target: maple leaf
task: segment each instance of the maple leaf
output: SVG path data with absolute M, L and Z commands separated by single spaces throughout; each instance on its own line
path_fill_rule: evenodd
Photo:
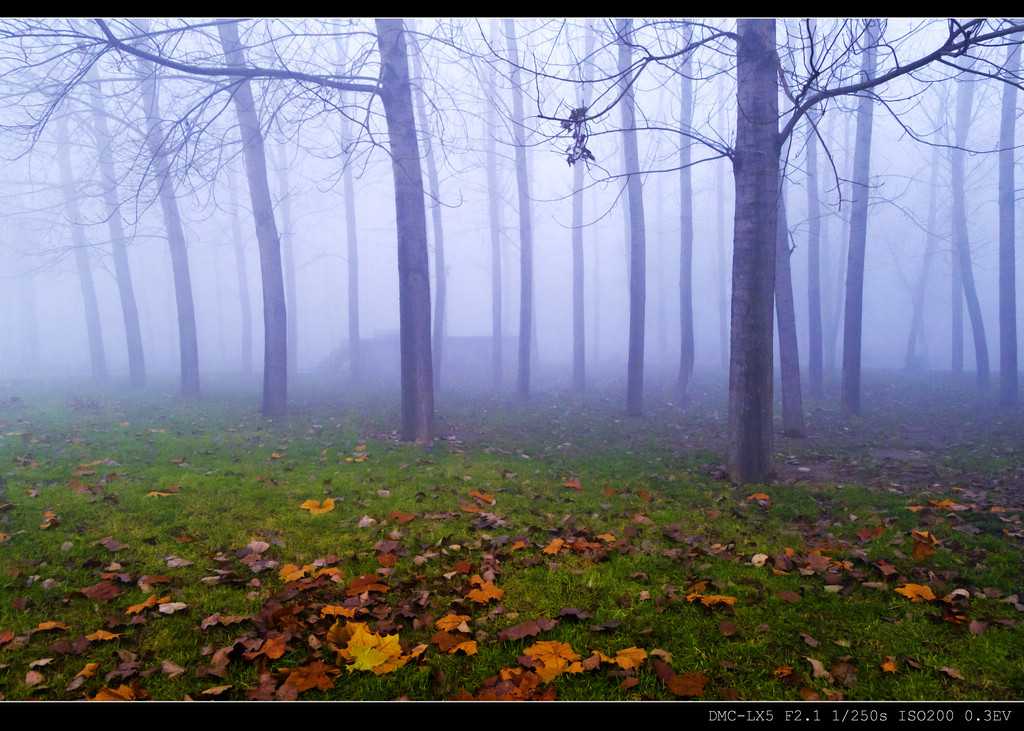
M 704 693 L 704 686 L 708 679 L 703 673 L 698 671 L 694 672 L 688 672 L 677 675 L 667 682 L 667 686 L 673 694 L 683 697 L 703 697 Z
M 66 630 L 70 628 L 61 622 L 53 621 L 48 621 L 41 623 L 31 631 L 34 632 L 45 631 L 57 629 Z
M 568 480 L 564 482 L 564 486 L 573 488 L 577 490 L 581 490 L 582 488 L 580 481 L 577 479 L 571 479 L 573 480 Z
M 568 643 L 556 641 L 542 641 L 534 644 L 524 650 L 524 654 L 530 657 L 534 663 L 534 670 L 544 682 L 549 682 L 558 675 L 568 670 L 571 662 L 578 662 L 581 658 L 571 647 Z
M 166 603 L 170 601 L 170 596 L 159 598 L 154 594 L 152 594 L 142 603 L 130 606 L 126 611 L 126 614 L 137 614 L 147 609 L 162 603 Z
M 440 630 L 448 632 L 455 630 L 466 632 L 470 631 L 467 623 L 470 618 L 470 615 L 449 614 L 442 617 L 435 622 L 435 626 Z
M 92 586 L 84 587 L 81 591 L 85 596 L 96 601 L 107 601 L 120 595 L 120 589 L 110 581 L 104 580 Z
M 87 640 L 94 641 L 106 641 L 115 639 L 121 636 L 121 633 L 116 634 L 100 629 L 93 633 L 85 636 Z
M 345 649 L 348 656 L 353 662 L 347 667 L 350 672 L 356 670 L 369 670 L 378 676 L 403 666 L 407 660 L 402 654 L 402 649 L 397 634 L 383 636 L 369 631 L 364 623 L 354 623 L 353 633 Z
M 647 652 L 641 648 L 631 647 L 626 649 L 617 651 L 613 661 L 625 670 L 640 667 L 647 657 Z
M 564 544 L 564 541 L 560 538 L 554 538 L 542 551 L 542 553 L 553 555 L 557 554 Z
M 471 590 L 465 595 L 476 603 L 485 604 L 492 600 L 500 600 L 505 593 L 503 589 L 498 588 L 491 582 L 486 582 L 478 575 L 474 575 L 471 579 L 471 584 L 478 585 L 479 588 Z
M 295 687 L 299 693 L 315 688 L 322 690 L 331 690 L 334 686 L 334 681 L 331 676 L 336 675 L 340 672 L 337 668 L 328 665 L 319 660 L 310 664 L 298 667 L 292 670 L 287 677 L 285 684 L 289 684 Z
M 687 601 L 691 603 L 695 601 L 699 600 L 702 605 L 712 608 L 723 605 L 731 608 L 735 603 L 737 598 L 721 595 L 705 595 L 698 593 L 691 593 L 686 596 Z
M 897 674 L 898 670 L 893 656 L 887 656 L 886 660 L 881 666 L 881 670 L 888 673 Z
M 387 592 L 389 587 L 379 582 L 379 578 L 372 574 L 358 577 L 351 582 L 346 589 L 347 596 L 355 596 L 370 591 Z
M 327 498 L 321 503 L 313 499 L 307 500 L 300 506 L 301 508 L 309 511 L 311 515 L 318 515 L 334 510 L 334 500 L 331 498 Z
M 938 540 L 929 532 L 925 531 L 911 530 L 910 534 L 914 542 L 913 552 L 915 560 L 919 561 L 936 552 L 935 546 L 938 545 Z
M 913 602 L 926 601 L 932 601 L 937 599 L 931 588 L 926 585 L 913 584 L 907 584 L 894 590 L 908 598 Z

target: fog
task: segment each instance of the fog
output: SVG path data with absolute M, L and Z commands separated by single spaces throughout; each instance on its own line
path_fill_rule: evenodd
M 0 378 L 13 385 L 23 379 L 91 376 L 89 339 L 68 202 L 63 196 L 56 150 L 67 146 L 95 290 L 110 384 L 127 384 L 128 353 L 97 150 L 87 111 L 86 59 L 100 73 L 111 123 L 120 217 L 124 224 L 148 376 L 176 378 L 180 367 L 175 285 L 153 161 L 144 151 L 136 68 L 129 55 L 103 45 L 95 24 L 52 19 L 33 24 L 4 21 L 0 87 L 11 112 L 3 127 L 4 172 L 0 179 Z M 295 80 L 260 80 L 252 86 L 267 148 L 267 173 L 282 247 L 297 356 L 288 374 L 348 379 L 348 223 L 341 175 L 347 155 L 354 176 L 361 338 L 391 345 L 394 357 L 367 355 L 367 379 L 398 380 L 397 341 L 400 326 L 394 181 L 379 102 L 334 90 L 303 92 Z M 437 161 L 447 280 L 446 338 L 480 338 L 477 351 L 446 347 L 440 367 L 440 392 L 487 379 L 492 294 L 485 136 L 496 140 L 502 276 L 503 389 L 514 389 L 519 318 L 519 226 L 509 104 L 509 72 L 503 40 L 487 50 L 488 21 L 437 22 L 418 20 L 431 151 Z M 874 111 L 861 359 L 865 368 L 904 368 L 916 285 L 926 259 L 932 163 L 938 160 L 934 234 L 938 243 L 925 284 L 923 329 L 914 369 L 950 371 L 953 346 L 953 265 L 950 176 L 958 81 L 948 69 L 929 83 L 904 78 L 882 88 Z M 160 106 L 188 251 L 201 375 L 236 376 L 251 367 L 255 393 L 264 357 L 260 259 L 235 116 L 222 82 L 161 68 Z M 528 138 L 534 244 L 535 378 L 569 386 L 572 372 L 572 166 L 565 163 L 568 139 L 557 121 L 576 105 L 584 23 L 519 20 Z M 736 137 L 735 60 L 723 47 L 696 50 L 693 130 L 693 312 L 696 367 L 726 373 L 734 194 L 732 162 L 701 141 L 732 147 Z M 680 361 L 680 211 L 678 62 L 653 63 L 635 80 L 646 229 L 646 372 L 672 375 Z M 590 122 L 583 209 L 586 356 L 589 372 L 625 378 L 629 319 L 628 254 L 620 115 L 615 109 Z M 856 98 L 825 101 L 817 126 L 822 229 L 821 264 L 825 374 L 834 380 L 842 362 L 842 320 Z M 967 226 L 974 277 L 994 371 L 998 371 L 998 171 L 1000 80 L 962 75 L 974 88 L 966 161 Z M 349 35 L 348 58 L 370 80 L 378 74 L 371 23 L 319 25 L 297 21 L 243 22 L 241 36 L 257 66 L 287 65 L 331 75 L 334 50 L 321 35 L 335 28 Z M 807 367 L 809 221 L 805 149 L 809 126 L 800 122 L 783 153 L 792 274 L 802 372 Z M 200 55 L 217 33 L 178 21 L 153 21 L 172 32 L 157 38 L 160 56 L 221 66 L 224 60 Z M 607 22 L 596 21 L 594 108 L 610 103 L 615 92 L 616 50 Z M 253 314 L 251 363 L 242 362 L 243 316 L 234 237 L 238 223 Z M 909 54 L 924 34 L 946 31 L 890 19 L 886 35 Z M 651 27 L 637 42 L 654 55 L 673 43 L 676 29 Z M 1006 47 L 995 45 L 976 54 L 990 74 L 1005 62 Z M 964 308 L 964 369 L 976 368 L 970 325 Z M 437 290 L 429 191 L 427 199 L 432 295 Z M 82 34 L 50 40 L 38 31 L 50 25 Z M 795 38 L 795 21 L 780 22 L 779 45 Z M 476 72 L 491 73 L 498 89 L 488 98 Z M 339 119 L 343 108 L 353 130 L 343 149 Z M 53 60 L 77 41 L 86 44 L 80 56 Z M 488 103 L 497 106 L 498 127 L 486 127 Z M 128 35 L 123 21 L 109 22 L 120 36 Z M 65 139 L 57 127 L 62 115 L 70 127 Z M 289 188 L 283 188 L 280 160 L 284 159 Z

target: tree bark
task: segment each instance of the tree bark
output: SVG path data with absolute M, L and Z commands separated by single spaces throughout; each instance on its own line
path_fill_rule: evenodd
M 695 357 L 693 309 L 693 285 L 692 276 L 694 232 L 693 220 L 692 169 L 692 144 L 689 136 L 692 125 L 693 105 L 692 57 L 688 54 L 680 67 L 680 129 L 681 135 L 680 162 L 680 313 L 680 364 L 678 380 L 678 390 L 680 402 L 685 405 L 689 400 L 689 392 Z M 688 29 L 684 37 L 684 43 L 689 43 L 690 34 Z
M 860 400 L 862 322 L 863 293 L 870 169 L 870 151 L 873 117 L 873 99 L 869 92 L 859 97 L 852 188 L 853 197 L 851 209 L 850 240 L 848 258 L 844 327 L 841 408 L 844 416 L 858 415 L 861 409 Z M 862 64 L 862 80 L 871 79 L 875 73 L 878 32 L 878 20 L 869 20 L 865 36 L 864 56 Z
M 83 307 L 90 354 L 91 373 L 93 380 L 98 382 L 106 380 L 108 376 L 99 310 L 94 280 L 88 253 L 88 244 L 81 219 L 79 204 L 80 192 L 75 186 L 70 157 L 71 142 L 68 134 L 66 116 L 62 116 L 60 120 L 57 145 L 57 156 L 61 179 L 61 189 L 64 197 L 73 245 L 76 267 L 83 297 Z
M 288 335 L 280 240 L 270 193 L 264 144 L 249 82 L 242 78 L 232 94 L 242 140 L 243 158 L 250 194 L 260 255 L 264 313 L 264 344 L 263 414 L 267 417 L 278 417 L 287 414 Z M 238 39 L 237 23 L 222 23 L 217 25 L 227 64 L 240 67 L 245 65 L 244 55 Z
M 966 147 L 972 109 L 974 83 L 970 80 L 958 80 L 958 89 L 956 129 L 956 143 L 952 153 L 952 207 L 953 239 L 955 254 L 958 259 L 961 283 L 971 325 L 975 352 L 977 389 L 982 392 L 986 391 L 989 383 L 989 362 L 986 336 L 973 271 L 967 225 L 967 214 L 965 181 L 966 175 Z
M 1018 401 L 1018 375 L 1015 273 L 1015 201 L 1014 156 L 1017 87 L 1012 84 L 1004 84 L 1001 108 L 999 167 L 999 290 L 1000 385 L 999 402 L 1002 407 L 1015 408 Z M 1017 74 L 1020 66 L 1020 45 L 1016 42 L 1010 48 L 1005 70 L 1011 74 Z
M 519 212 L 520 248 L 520 312 L 518 354 L 517 395 L 521 401 L 529 399 L 533 313 L 533 239 L 531 207 L 525 141 L 523 96 L 519 78 L 517 44 L 513 19 L 505 19 L 504 26 L 509 57 L 512 68 L 511 77 L 513 105 L 513 124 Z
M 158 196 L 164 220 L 171 259 L 177 315 L 182 395 L 187 398 L 199 397 L 200 390 L 198 348 L 194 301 L 192 290 L 186 241 L 164 141 L 163 125 L 158 104 L 156 70 L 151 62 L 141 59 L 137 62 L 141 73 L 141 92 L 147 128 L 146 142 L 153 160 L 154 176 L 158 189 Z M 140 26 L 144 33 L 149 25 L 144 21 L 140 21 Z
M 431 351 L 431 305 L 424 191 L 410 81 L 404 22 L 393 19 L 376 19 L 376 24 L 381 64 L 379 93 L 384 107 L 394 178 L 398 247 L 402 405 L 402 439 L 426 445 L 433 443 L 434 401 Z
M 125 333 L 129 370 L 129 380 L 132 388 L 143 389 L 146 383 L 146 372 L 139 317 L 127 252 L 127 243 L 117 195 L 117 182 L 111 153 L 112 139 L 107 122 L 99 80 L 95 65 L 89 69 L 88 83 L 99 167 L 112 253 Z
M 775 19 L 742 19 L 737 22 L 737 133 L 734 153 L 735 205 L 730 352 L 727 471 L 731 480 L 739 483 L 764 482 L 774 475 L 772 420 L 773 393 L 772 314 L 776 252 L 779 164 L 778 89 Z
M 632 20 L 619 20 L 615 22 L 619 45 L 618 62 L 624 94 L 621 104 L 629 217 L 629 343 L 627 373 L 626 416 L 637 417 L 643 416 L 644 348 L 646 291 L 646 240 L 642 180 L 640 175 L 635 116 L 635 106 L 632 79 L 627 73 L 631 60 L 631 50 Z
M 486 143 L 486 170 L 488 201 L 491 265 L 492 381 L 492 387 L 495 392 L 501 391 L 503 384 L 503 358 L 502 304 L 501 218 L 497 171 L 499 162 L 496 152 L 495 132 L 497 125 L 495 104 L 491 103 L 488 107 L 485 131 Z M 488 76 L 484 82 L 490 99 L 495 99 L 495 94 L 492 79 Z M 497 28 L 492 26 L 492 36 L 497 37 Z

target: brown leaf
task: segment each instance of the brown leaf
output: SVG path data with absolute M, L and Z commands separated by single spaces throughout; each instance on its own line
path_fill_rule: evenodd
M 955 669 L 948 667 L 943 667 L 939 670 L 952 678 L 960 680 L 965 680 L 963 676 Z
M 704 693 L 704 686 L 708 679 L 702 672 L 686 672 L 676 676 L 668 681 L 667 685 L 670 691 L 674 694 L 683 697 L 703 697 Z
M 335 667 L 327 665 L 318 659 L 313 663 L 293 669 L 286 678 L 286 683 L 295 687 L 299 693 L 315 688 L 322 690 L 331 690 L 334 686 L 334 681 L 331 676 L 339 674 L 340 670 Z
M 84 587 L 81 591 L 85 596 L 96 601 L 107 601 L 120 595 L 120 589 L 110 581 L 105 580 L 88 587 Z
M 719 626 L 719 630 L 721 634 L 727 637 L 730 637 L 736 634 L 737 629 L 733 623 L 728 621 L 723 621 Z
M 800 601 L 801 597 L 799 593 L 793 591 L 785 590 L 779 592 L 778 596 L 785 601 L 790 603 L 794 603 Z

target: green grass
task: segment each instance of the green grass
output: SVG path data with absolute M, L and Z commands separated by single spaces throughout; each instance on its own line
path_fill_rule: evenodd
M 655 657 L 677 674 L 704 673 L 703 699 L 795 700 L 808 695 L 863 700 L 1010 700 L 1024 693 L 1019 591 L 1022 583 L 1020 504 L 993 484 L 1020 470 L 1015 416 L 971 433 L 970 446 L 929 463 L 930 474 L 866 460 L 866 451 L 893 446 L 898 428 L 915 434 L 897 446 L 918 450 L 958 435 L 916 432 L 913 412 L 871 414 L 846 431 L 828 406 L 813 414 L 809 440 L 780 440 L 778 460 L 820 464 L 869 463 L 841 479 L 736 487 L 719 480 L 725 408 L 715 391 L 684 409 L 655 394 L 645 420 L 622 418 L 614 389 L 584 397 L 548 391 L 524 406 L 504 397 L 444 398 L 439 405 L 438 441 L 430 450 L 395 442 L 395 394 L 296 389 L 288 419 L 262 420 L 253 398 L 223 392 L 191 404 L 154 391 L 132 397 L 81 387 L 77 392 L 23 388 L 22 403 L 0 409 L 4 493 L 0 501 L 0 698 L 84 699 L 128 683 L 151 699 L 199 698 L 213 688 L 221 699 L 243 700 L 259 686 L 285 694 L 290 671 L 321 660 L 338 669 L 327 689 L 302 689 L 299 699 L 438 700 L 476 694 L 503 669 L 520 668 L 527 649 L 542 640 L 566 643 L 583 659 L 639 646 L 648 654 L 630 673 L 615 664 L 555 676 L 535 688 L 563 700 L 671 699 L 677 697 L 655 670 Z M 380 635 L 397 633 L 407 654 L 424 645 L 413 660 L 385 675 L 353 669 L 328 646 L 327 632 L 336 620 L 321 609 L 344 604 Z M 436 620 L 449 613 L 466 615 L 476 654 L 448 654 L 434 641 Z M 317 563 L 344 572 L 341 580 L 286 584 L 280 569 Z M 491 579 L 505 594 L 484 604 L 467 598 L 474 574 Z M 501 631 L 544 617 L 558 624 L 521 640 L 501 638 Z M 931 400 L 925 419 L 970 425 L 959 403 L 942 409 Z M 349 597 L 345 589 L 358 577 L 373 574 L 389 591 Z M 907 584 L 930 585 L 938 599 L 914 603 L 894 590 Z M 187 605 L 170 615 L 152 608 L 127 612 L 154 595 Z M 912 529 L 935 536 L 935 553 L 915 557 Z M 543 552 L 554 538 L 593 544 L 589 551 Z M 335 500 L 333 511 L 314 516 L 299 507 L 305 500 Z M 278 632 L 289 636 L 279 657 L 258 650 Z M 107 580 L 117 595 L 90 598 L 81 592 Z M 735 604 L 702 605 L 700 595 L 730 597 Z M 95 662 L 93 674 L 68 690 L 77 673 Z M 111 640 L 79 639 L 103 629 L 119 636 Z M 202 625 L 215 612 L 241 621 Z M 948 498 L 966 509 L 951 511 L 937 505 Z M 566 607 L 589 614 L 581 620 L 561 613 Z M 254 541 L 268 545 L 251 563 Z M 60 522 L 44 530 L 47 510 Z M 38 629 L 55 621 L 67 629 Z

